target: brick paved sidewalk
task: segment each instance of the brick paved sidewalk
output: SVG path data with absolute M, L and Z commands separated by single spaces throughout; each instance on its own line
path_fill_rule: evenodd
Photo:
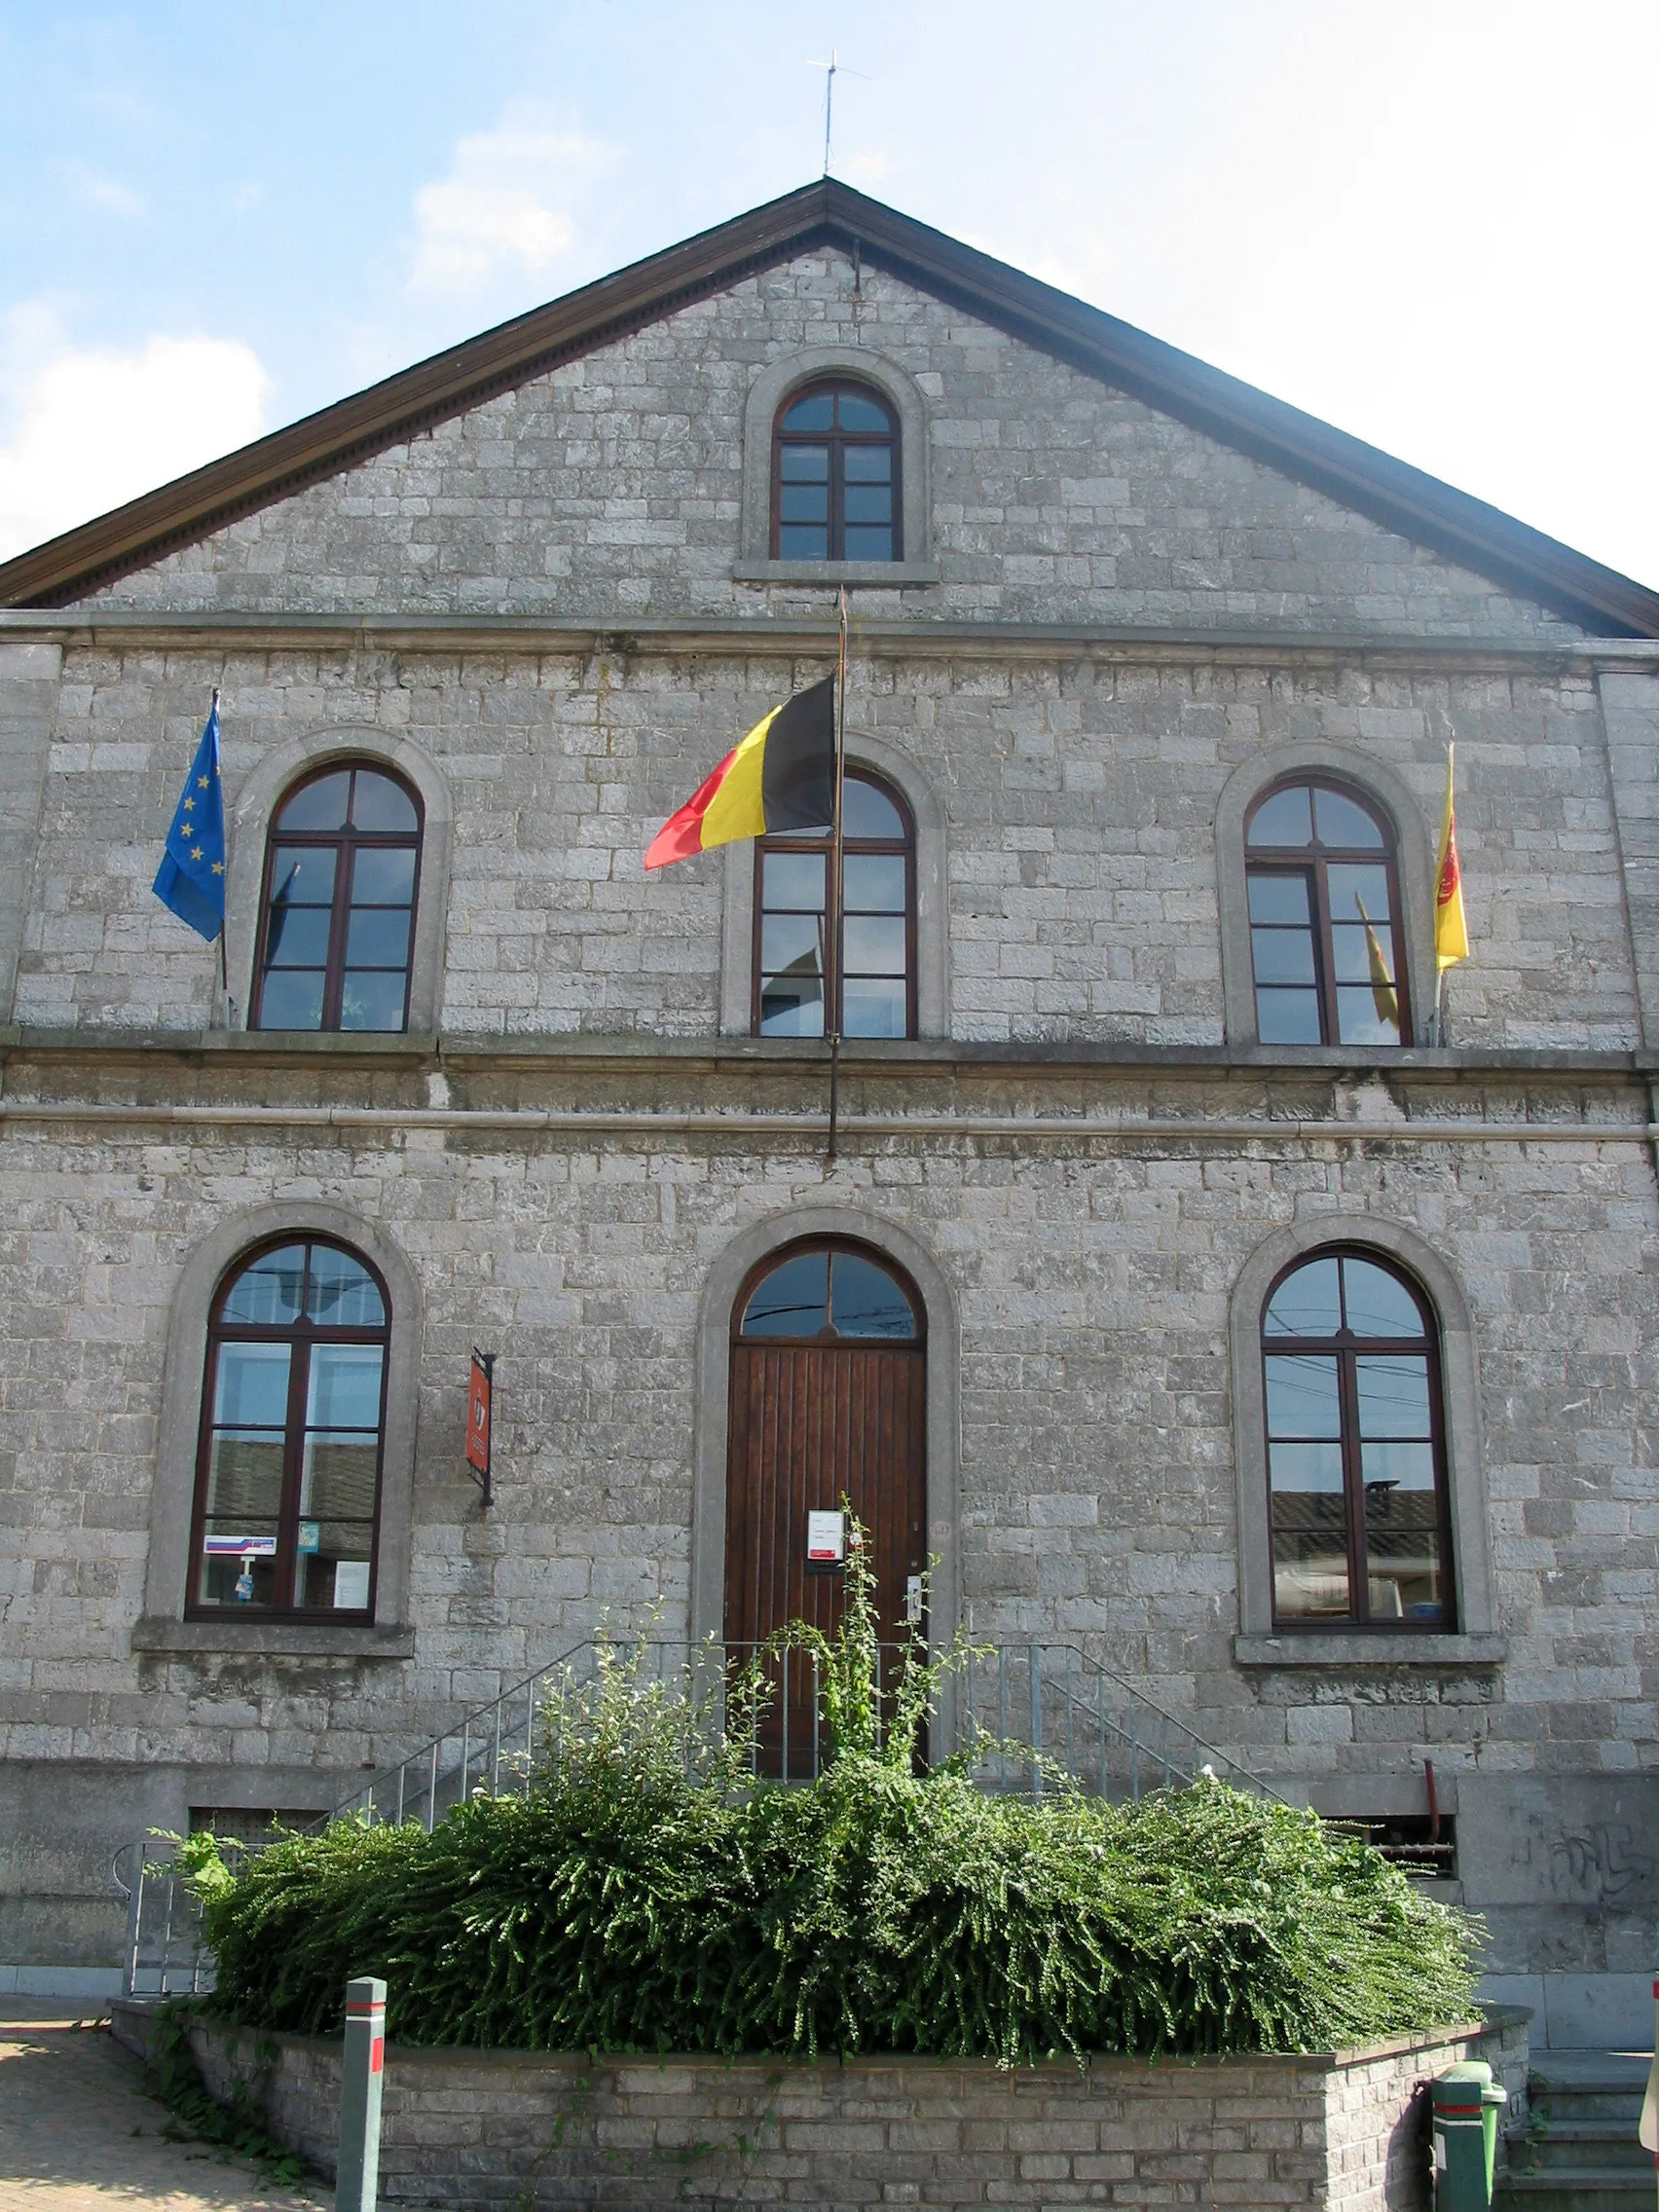
M 123 2212 L 207 2212 L 207 2208 L 237 2207 L 245 2212 L 313 2212 L 332 2195 L 320 2183 L 313 2194 L 267 2188 L 249 2161 L 211 2146 L 164 2140 L 165 2108 L 143 2094 L 138 2065 L 105 2033 L 74 2024 L 88 2014 L 49 2000 L 0 1999 L 0 2212 L 85 2212 L 121 2206 Z

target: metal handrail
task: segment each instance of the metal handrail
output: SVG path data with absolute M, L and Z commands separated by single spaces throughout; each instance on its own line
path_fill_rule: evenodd
M 1031 1642 L 971 1651 L 965 1670 L 969 1717 L 981 1735 L 995 1740 L 996 1788 L 1009 1788 L 1011 1764 L 1034 1795 L 1042 1793 L 1044 1765 L 1061 1768 L 1069 1780 L 1102 1796 L 1126 1795 L 1137 1801 L 1145 1789 L 1190 1785 L 1208 1774 L 1237 1788 L 1284 1804 L 1282 1794 L 1117 1673 L 1069 1642 Z M 977 1719 L 984 1677 L 997 1717 L 993 1728 Z M 1051 1747 L 1050 1715 L 1055 1708 L 1063 1743 Z M 1018 1755 L 1033 1751 L 1040 1754 L 1036 1762 Z
M 573 1645 L 372 1777 L 297 1832 L 315 1833 L 343 1817 L 398 1825 L 417 1820 L 428 1831 L 468 1797 L 519 1791 L 529 1786 L 538 1751 L 537 1731 L 555 1683 L 580 1694 L 598 1682 L 608 1655 L 698 1709 L 721 1699 L 734 1661 L 774 1665 L 776 1696 L 753 1741 L 751 1770 L 756 1779 L 808 1783 L 822 1771 L 825 1745 L 819 1662 L 812 1654 L 755 1645 L 646 1639 L 628 1646 L 588 1640 Z M 1145 1790 L 1191 1785 L 1206 1773 L 1281 1803 L 1277 1792 L 1122 1677 L 1070 1642 L 1030 1642 L 971 1648 L 954 1682 L 946 1727 L 966 1752 L 977 1786 L 1000 1792 L 1040 1795 L 1059 1779 L 1101 1797 L 1139 1799 Z M 112 1878 L 129 1903 L 124 1980 L 128 1994 L 196 1992 L 211 1985 L 211 1961 L 202 1945 L 198 1911 L 154 1837 L 125 1845 L 112 1862 Z M 904 1646 L 878 1646 L 877 1684 Z

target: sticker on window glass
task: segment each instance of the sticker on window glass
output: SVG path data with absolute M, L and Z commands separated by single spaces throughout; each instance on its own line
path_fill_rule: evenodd
M 320 1543 L 320 1523 L 313 1521 L 301 1521 L 298 1526 L 297 1549 L 302 1554 L 318 1552 Z
M 207 1555 L 239 1557 L 274 1557 L 277 1548 L 275 1535 L 208 1534 L 203 1539 L 203 1550 Z

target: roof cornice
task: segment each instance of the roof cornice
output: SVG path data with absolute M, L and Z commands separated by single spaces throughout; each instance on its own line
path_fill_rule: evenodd
M 0 606 L 62 604 L 488 398 L 829 238 L 977 315 L 1497 582 L 1557 608 L 1592 630 L 1659 637 L 1659 594 L 1451 486 L 1092 307 L 828 177 L 806 186 L 453 348 L 1 565 Z

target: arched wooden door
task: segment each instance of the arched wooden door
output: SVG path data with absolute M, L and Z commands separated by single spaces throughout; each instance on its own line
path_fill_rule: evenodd
M 793 1249 L 752 1275 L 734 1307 L 730 1381 L 724 1634 L 729 1647 L 753 1646 L 796 1617 L 831 1634 L 842 1614 L 844 1572 L 808 1562 L 808 1515 L 850 1507 L 869 1543 L 885 1662 L 895 1657 L 926 1561 L 926 1355 L 924 1310 L 914 1287 L 887 1263 L 848 1243 L 827 1242 Z M 814 1771 L 819 1751 L 810 1666 L 792 1658 L 787 1681 L 781 1666 L 771 1670 L 773 1701 L 760 1733 L 764 1770 L 795 1779 Z

